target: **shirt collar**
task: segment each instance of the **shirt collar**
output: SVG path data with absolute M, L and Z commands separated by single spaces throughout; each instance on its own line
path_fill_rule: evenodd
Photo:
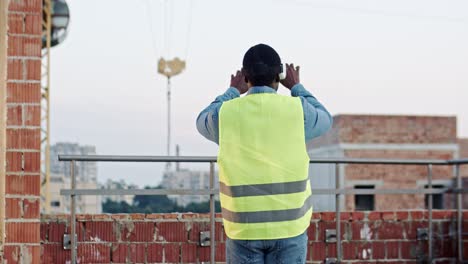
M 274 89 L 268 86 L 254 86 L 249 89 L 248 94 L 268 93 L 276 93 L 278 92 Z

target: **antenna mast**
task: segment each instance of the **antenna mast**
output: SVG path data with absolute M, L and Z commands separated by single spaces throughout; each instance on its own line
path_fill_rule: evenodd
M 167 110 L 168 108 L 167 115 L 167 156 L 170 156 L 171 142 L 171 81 L 170 83 L 171 77 L 175 76 L 181 73 L 185 68 L 186 62 L 181 60 L 177 57 L 171 60 L 166 60 L 162 57 L 158 62 L 158 73 L 164 75 L 167 79 Z M 171 164 L 169 161 L 166 165 L 166 170 L 170 169 Z

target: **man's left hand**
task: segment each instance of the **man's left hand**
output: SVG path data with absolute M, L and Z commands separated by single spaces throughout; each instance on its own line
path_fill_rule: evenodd
M 286 77 L 285 79 L 280 81 L 287 89 L 291 90 L 292 88 L 293 87 L 300 82 L 299 74 L 300 66 L 294 67 L 294 64 L 290 63 L 292 64 L 285 64 L 286 68 Z
M 238 93 L 243 94 L 247 92 L 248 91 L 248 87 L 246 82 L 245 81 L 245 77 L 242 73 L 242 72 L 238 70 L 235 75 L 231 75 L 231 82 L 230 86 L 235 88 L 240 92 Z

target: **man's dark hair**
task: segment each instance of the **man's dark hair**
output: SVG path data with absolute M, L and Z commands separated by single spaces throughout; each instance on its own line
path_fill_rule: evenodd
M 259 44 L 250 48 L 245 54 L 243 60 L 243 73 L 248 81 L 249 81 L 255 86 L 266 86 L 271 85 L 275 81 L 279 81 L 278 75 L 281 71 L 281 60 L 278 54 L 274 49 L 267 45 L 263 44 Z

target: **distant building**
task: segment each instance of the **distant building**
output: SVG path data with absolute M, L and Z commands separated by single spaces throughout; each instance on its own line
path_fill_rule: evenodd
M 81 146 L 75 143 L 58 143 L 50 147 L 50 159 L 51 180 L 50 184 L 51 200 L 51 213 L 70 213 L 70 198 L 65 196 L 60 196 L 60 189 L 71 189 L 70 167 L 70 163 L 58 161 L 58 155 L 95 155 L 96 151 L 95 146 Z M 76 182 L 76 188 L 87 189 L 98 189 L 97 176 L 97 166 L 96 162 L 76 162 L 75 170 Z M 99 196 L 77 196 L 77 212 L 82 213 L 102 213 L 101 197 Z
M 308 144 L 309 157 L 351 158 L 404 159 L 440 159 L 444 160 L 468 157 L 468 140 L 457 140 L 457 126 L 456 117 L 430 116 L 363 115 L 339 115 L 334 117 L 334 127 L 324 136 L 316 139 Z M 362 189 L 395 189 L 426 188 L 428 170 L 427 166 L 340 164 L 339 181 L 342 187 Z M 339 206 L 344 210 L 383 210 L 420 209 L 427 207 L 428 200 L 426 195 L 349 195 L 343 196 Z M 313 188 L 335 188 L 335 164 L 311 164 L 309 173 Z M 433 166 L 433 188 L 446 188 L 454 186 L 452 167 L 447 166 Z M 335 210 L 335 195 L 316 195 L 314 199 L 314 209 L 320 211 Z M 433 206 L 437 209 L 445 209 L 454 208 L 453 195 L 447 194 L 433 195 Z M 468 177 L 467 169 L 462 169 L 463 176 Z
M 208 171 L 197 171 L 186 169 L 179 169 L 177 165 L 177 169 L 174 171 L 168 171 L 164 173 L 163 178 L 161 183 L 161 187 L 165 189 L 209 189 L 210 180 Z M 168 198 L 175 201 L 178 205 L 185 206 L 191 203 L 198 203 L 205 202 L 209 200 L 209 195 L 168 195 Z M 215 177 L 214 181 L 216 190 L 219 186 L 217 173 L 215 171 Z M 216 194 L 216 200 L 218 197 Z
M 51 173 L 56 174 L 64 174 L 68 176 L 70 175 L 70 162 L 64 162 L 58 161 L 58 155 L 96 155 L 96 150 L 95 146 L 81 146 L 75 143 L 57 143 L 50 147 L 50 158 L 51 156 L 50 167 Z M 96 181 L 97 177 L 97 162 L 76 162 L 75 167 L 75 174 L 78 179 L 83 182 L 92 181 L 90 182 Z
M 101 184 L 100 188 L 103 189 L 138 189 L 138 186 L 133 184 L 128 184 L 123 180 L 117 181 L 111 180 L 113 179 L 109 179 L 103 184 Z M 135 195 L 110 195 L 108 196 L 102 196 L 102 201 L 110 200 L 118 203 L 123 202 L 125 202 L 130 205 L 133 204 L 133 199 Z

